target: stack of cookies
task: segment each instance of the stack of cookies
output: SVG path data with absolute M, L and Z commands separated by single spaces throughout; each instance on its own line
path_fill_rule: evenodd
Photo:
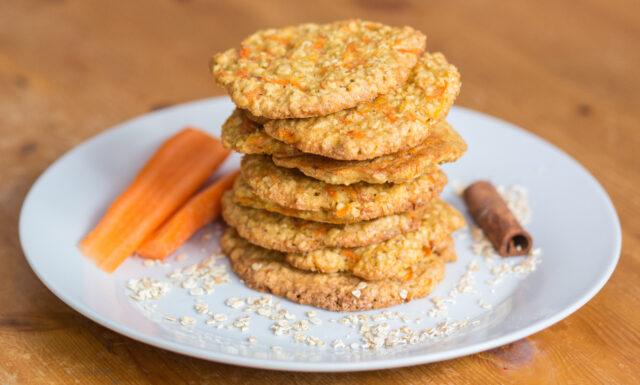
M 259 31 L 248 38 L 237 48 L 214 56 L 210 67 L 217 82 L 226 88 L 237 108 L 223 126 L 222 137 L 225 147 L 245 154 L 233 189 L 223 196 L 223 217 L 230 226 L 221 240 L 222 249 L 230 258 L 232 268 L 251 288 L 329 310 L 348 311 L 380 308 L 427 296 L 445 275 L 445 262 L 456 260 L 451 233 L 464 225 L 463 217 L 438 197 L 448 179 L 437 165 L 457 160 L 467 149 L 465 142 L 444 120 L 461 86 L 459 72 L 439 53 L 425 53 L 426 36 L 410 27 L 396 28 L 356 19 L 323 25 L 311 24 Z

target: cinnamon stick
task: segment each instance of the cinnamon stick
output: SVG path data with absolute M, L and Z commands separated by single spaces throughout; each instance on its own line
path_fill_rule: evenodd
M 525 255 L 531 250 L 533 242 L 531 236 L 521 226 L 502 198 L 493 186 L 487 181 L 478 181 L 467 187 L 463 193 L 463 197 L 474 221 L 479 225 L 502 257 Z

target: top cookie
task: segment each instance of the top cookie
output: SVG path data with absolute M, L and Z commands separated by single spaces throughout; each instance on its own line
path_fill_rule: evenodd
M 210 64 L 211 70 L 217 82 L 227 90 L 235 104 L 257 116 L 273 119 L 298 118 L 325 115 L 369 101 L 403 84 L 426 46 L 426 36 L 410 27 L 396 28 L 377 23 L 355 20 L 348 20 L 321 25 L 311 23 L 277 29 L 260 30 L 241 42 L 241 49 L 230 49 L 213 57 Z
M 458 70 L 449 63 L 441 53 L 430 54 L 426 53 L 413 69 L 409 78 L 404 85 L 386 94 L 377 97 L 373 102 L 363 103 L 351 109 L 339 111 L 330 115 L 303 119 L 282 119 L 266 121 L 263 126 L 267 134 L 279 140 L 292 145 L 301 151 L 341 160 L 364 160 L 396 152 L 416 146 L 428 136 L 430 128 L 445 117 L 459 92 L 461 84 Z

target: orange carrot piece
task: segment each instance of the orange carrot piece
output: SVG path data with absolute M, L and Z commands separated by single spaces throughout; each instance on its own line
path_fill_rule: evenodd
M 143 241 L 186 201 L 191 197 L 210 175 L 226 158 L 230 152 L 222 146 L 221 141 L 193 128 L 186 128 L 163 143 L 125 191 L 113 202 L 100 222 L 79 244 L 80 251 L 105 272 L 112 272 L 141 245 Z
M 225 176 L 201 191 L 184 204 L 173 216 L 158 229 L 138 248 L 137 253 L 144 258 L 155 259 L 163 259 L 172 254 L 194 234 L 199 229 L 216 218 L 221 213 L 221 199 L 223 192 L 231 188 L 240 170 L 238 170 Z

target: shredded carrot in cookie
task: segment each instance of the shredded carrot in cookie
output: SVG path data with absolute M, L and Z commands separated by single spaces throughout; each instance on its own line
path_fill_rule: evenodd
M 320 226 L 314 233 L 314 237 L 318 237 L 323 234 L 328 230 L 328 226 Z
M 429 96 L 429 98 L 434 99 L 439 97 L 442 96 L 446 88 L 446 85 L 445 87 L 434 90 Z
M 245 96 L 247 99 L 252 100 L 261 95 L 263 90 L 259 87 L 254 89 L 253 90 L 246 93 Z
M 330 195 L 332 199 L 336 200 L 340 197 L 339 196 L 335 190 L 329 185 L 325 185 L 324 188 L 326 192 Z
M 398 52 L 403 53 L 410 53 L 415 55 L 419 55 L 422 51 L 421 50 L 413 49 L 396 48 L 395 50 Z
M 352 251 L 344 248 L 343 253 L 348 259 L 352 260 L 356 260 L 357 258 L 356 254 Z
M 251 53 L 251 49 L 247 47 L 242 47 L 242 48 L 239 53 L 240 58 L 246 59 Z
M 362 132 L 358 130 L 351 130 L 347 132 L 347 135 L 352 136 L 350 137 L 358 138 L 358 139 L 366 137 L 366 135 Z
M 263 81 L 267 83 L 271 83 L 281 85 L 288 85 L 289 83 L 289 81 L 288 80 L 269 78 L 262 78 Z
M 315 49 L 322 49 L 324 45 L 324 40 L 323 38 L 319 38 L 314 42 L 313 47 Z
M 335 216 L 339 218 L 341 218 L 345 216 L 348 213 L 349 209 L 349 205 L 345 205 L 343 208 L 335 212 Z
M 289 42 L 289 40 L 278 36 L 272 35 L 267 35 L 269 36 L 264 36 L 264 39 L 273 41 L 278 42 L 284 44 L 288 44 Z
M 292 85 L 297 88 L 301 91 L 305 91 L 305 90 L 295 79 L 291 77 L 289 80 L 291 84 Z

